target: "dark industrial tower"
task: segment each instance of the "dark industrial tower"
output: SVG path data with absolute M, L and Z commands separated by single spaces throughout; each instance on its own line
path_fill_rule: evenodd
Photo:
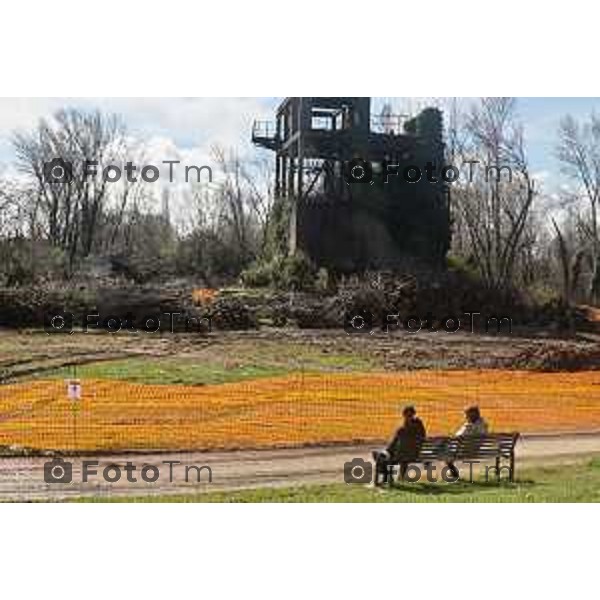
M 449 191 L 442 180 L 432 183 L 424 179 L 416 183 L 408 183 L 400 176 L 383 183 L 382 169 L 385 162 L 400 165 L 399 173 L 409 164 L 423 168 L 430 160 L 440 171 L 444 158 L 443 128 L 441 111 L 432 108 L 426 109 L 413 118 L 388 114 L 372 117 L 369 97 L 349 97 L 285 98 L 278 109 L 275 122 L 255 122 L 252 134 L 254 144 L 275 151 L 275 201 L 285 208 L 288 251 L 292 254 L 301 249 L 318 265 L 345 272 L 351 272 L 369 268 L 392 269 L 400 265 L 407 256 L 438 263 L 444 259 L 450 243 Z M 357 184 L 349 185 L 344 178 L 344 166 L 357 157 L 372 163 L 375 182 L 370 185 Z

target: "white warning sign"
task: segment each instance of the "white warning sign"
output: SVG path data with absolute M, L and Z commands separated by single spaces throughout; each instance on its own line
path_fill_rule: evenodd
M 80 380 L 68 380 L 67 383 L 67 392 L 68 398 L 72 401 L 77 401 L 81 399 L 81 384 Z

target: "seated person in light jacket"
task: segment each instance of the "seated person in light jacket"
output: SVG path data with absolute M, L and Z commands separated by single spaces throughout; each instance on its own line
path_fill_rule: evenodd
M 474 438 L 484 436 L 488 434 L 488 426 L 486 422 L 482 417 L 478 406 L 471 406 L 465 410 L 465 414 L 466 418 L 465 422 L 455 434 L 455 437 Z M 454 477 L 458 477 L 459 474 L 457 469 L 452 461 L 448 461 L 447 464 L 451 471 Z

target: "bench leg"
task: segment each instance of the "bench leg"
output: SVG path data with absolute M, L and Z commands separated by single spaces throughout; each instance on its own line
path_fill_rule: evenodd
M 496 457 L 496 475 L 497 481 L 499 484 L 500 480 L 500 456 Z
M 450 472 L 455 479 L 459 478 L 460 474 L 457 467 L 455 465 L 453 460 L 447 460 L 446 464 Z
M 381 465 L 380 461 L 376 461 L 375 464 L 374 486 L 378 486 L 380 485 Z
M 510 483 L 514 482 L 514 478 L 515 464 L 514 449 L 511 453 L 510 462 Z

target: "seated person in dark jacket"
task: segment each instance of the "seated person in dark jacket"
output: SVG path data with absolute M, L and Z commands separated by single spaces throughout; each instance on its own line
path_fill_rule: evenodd
M 406 473 L 409 463 L 415 460 L 418 456 L 421 445 L 426 436 L 426 429 L 421 419 L 416 416 L 416 411 L 413 405 L 409 405 L 404 408 L 402 413 L 404 421 L 402 425 L 397 431 L 385 450 L 373 452 L 373 455 L 376 462 L 376 474 L 380 472 L 384 473 L 384 477 L 383 481 L 387 482 L 390 471 L 389 466 L 400 463 L 400 477 L 403 479 Z M 377 475 L 374 482 L 378 484 Z

